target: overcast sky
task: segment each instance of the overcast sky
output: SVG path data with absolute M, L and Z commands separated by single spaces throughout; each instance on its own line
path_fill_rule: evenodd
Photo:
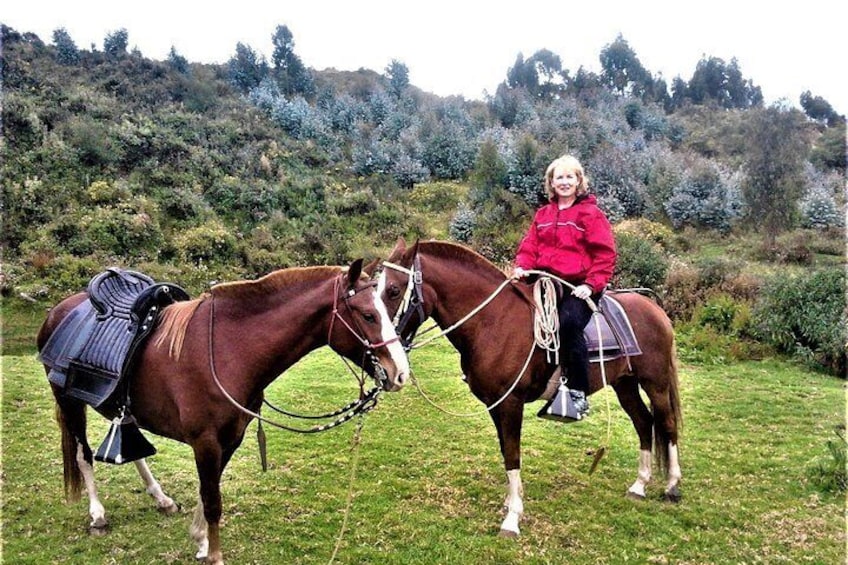
M 848 113 L 848 82 L 845 70 L 845 9 L 839 0 L 809 0 L 780 5 L 742 0 L 717 0 L 693 3 L 680 0 L 584 0 L 580 2 L 531 0 L 507 1 L 500 8 L 492 1 L 430 0 L 411 2 L 384 0 L 329 1 L 313 0 L 240 0 L 226 3 L 147 0 L 136 2 L 89 0 L 68 1 L 7 0 L 0 10 L 0 21 L 20 32 L 33 32 L 50 44 L 53 30 L 64 27 L 80 49 L 102 48 L 105 35 L 127 28 L 130 48 L 137 47 L 146 58 L 165 59 L 172 46 L 191 62 L 222 63 L 231 58 L 239 41 L 271 60 L 271 38 L 277 25 L 287 25 L 294 37 L 295 51 L 309 68 L 320 70 L 330 67 L 342 70 L 370 69 L 382 73 L 393 58 L 407 65 L 411 84 L 440 96 L 459 95 L 475 100 L 495 91 L 520 52 L 527 58 L 542 48 L 561 56 L 563 67 L 574 74 L 580 66 L 599 73 L 599 53 L 621 33 L 646 69 L 670 83 L 677 75 L 688 81 L 702 56 L 722 58 L 727 64 L 735 56 L 744 77 L 761 88 L 767 104 L 782 99 L 797 107 L 800 94 L 807 90 L 826 99 L 840 115 Z

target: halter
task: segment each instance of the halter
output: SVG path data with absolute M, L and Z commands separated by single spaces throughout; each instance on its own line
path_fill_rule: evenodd
M 380 385 L 364 393 L 364 375 L 359 377 L 350 365 L 347 359 L 341 356 L 348 368 L 356 377 L 360 387 L 360 399 L 334 412 L 318 416 L 305 416 L 287 412 L 276 407 L 264 400 L 265 404 L 281 414 L 303 419 L 319 419 L 341 415 L 338 419 L 330 423 L 306 429 L 294 428 L 269 419 L 243 406 L 227 392 L 220 380 L 215 368 L 213 339 L 214 333 L 214 314 L 215 308 L 214 293 L 210 293 L 209 336 L 208 344 L 210 369 L 213 380 L 226 399 L 240 411 L 258 420 L 260 427 L 262 422 L 287 431 L 307 434 L 326 431 L 347 422 L 358 414 L 364 414 L 376 407 L 379 395 L 382 391 L 382 385 L 386 377 L 373 352 L 376 348 L 394 343 L 399 337 L 372 344 L 356 332 L 339 313 L 338 306 L 339 291 L 342 275 L 335 279 L 333 311 L 327 341 L 329 346 L 331 339 L 334 319 L 338 318 L 366 349 L 363 359 L 363 366 L 365 355 L 370 356 L 375 366 L 375 374 L 379 371 L 379 377 L 375 376 L 374 380 Z M 348 303 L 349 299 L 361 291 L 375 286 L 376 282 L 372 281 L 358 289 L 351 287 L 344 294 L 344 303 L 352 314 L 352 309 Z M 359 324 L 354 317 L 354 323 Z

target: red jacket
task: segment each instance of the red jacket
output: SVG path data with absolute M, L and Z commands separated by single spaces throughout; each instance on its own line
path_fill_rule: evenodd
M 564 279 L 573 284 L 588 284 L 596 294 L 605 288 L 613 274 L 617 255 L 611 226 L 604 213 L 598 208 L 595 196 L 591 194 L 580 198 L 570 207 L 560 210 L 556 202 L 552 202 L 538 209 L 531 225 L 519 246 L 515 261 L 516 265 L 526 270 L 534 269 L 547 271 Z

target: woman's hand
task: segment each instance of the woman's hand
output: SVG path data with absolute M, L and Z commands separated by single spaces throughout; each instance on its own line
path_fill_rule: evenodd
M 591 297 L 592 293 L 592 289 L 589 285 L 581 284 L 572 290 L 572 295 L 580 299 L 585 300 Z
M 514 280 L 518 280 L 527 276 L 527 271 L 520 267 L 515 267 L 512 273 L 511 278 Z

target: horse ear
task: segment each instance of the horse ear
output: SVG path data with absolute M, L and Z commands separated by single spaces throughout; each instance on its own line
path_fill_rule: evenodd
M 362 268 L 364 259 L 360 258 L 353 261 L 350 266 L 348 270 L 348 288 L 354 287 L 356 283 L 359 279 L 362 272 Z
M 406 243 L 403 237 L 398 237 L 396 243 L 387 260 L 395 262 L 403 255 L 406 250 Z
M 380 263 L 380 259 L 378 258 L 373 260 L 363 267 L 363 271 L 369 278 L 372 277 L 375 270 Z
M 419 245 L 420 241 L 420 239 L 416 239 L 416 240 L 412 247 L 407 250 L 405 254 L 405 257 L 407 257 L 411 260 L 418 252 Z

